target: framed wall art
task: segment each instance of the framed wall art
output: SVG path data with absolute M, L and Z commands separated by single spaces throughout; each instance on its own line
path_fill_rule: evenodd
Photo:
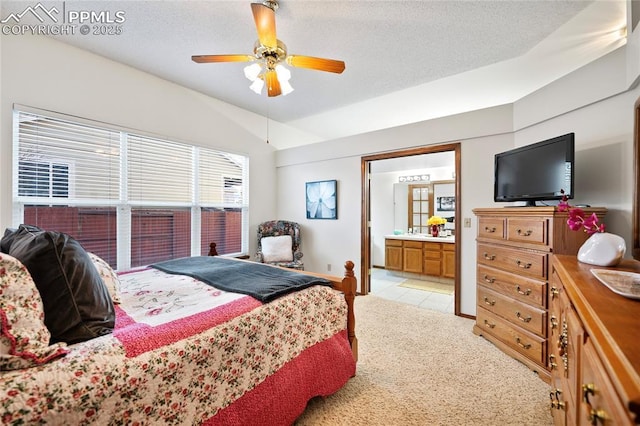
M 442 197 L 437 197 L 437 210 L 442 211 L 455 211 L 455 197 L 453 196 L 444 196 Z
M 337 219 L 337 180 L 324 180 L 326 181 L 306 182 L 306 215 L 307 219 Z

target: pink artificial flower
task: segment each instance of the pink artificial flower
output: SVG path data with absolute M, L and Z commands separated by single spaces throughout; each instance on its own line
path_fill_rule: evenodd
M 603 223 L 599 224 L 599 220 L 596 213 L 592 213 L 589 217 L 585 218 L 585 212 L 579 208 L 571 208 L 568 203 L 568 199 L 563 190 L 561 190 L 562 198 L 557 207 L 559 212 L 568 211 L 569 215 L 567 222 L 570 229 L 574 231 L 578 231 L 582 228 L 588 234 L 601 233 L 605 232 L 605 226 Z
M 569 210 L 569 217 L 567 223 L 570 229 L 574 231 L 578 231 L 583 226 L 584 220 L 584 211 L 579 208 L 574 208 Z
M 564 191 L 562 189 L 561 192 L 563 195 L 563 196 L 562 200 L 558 203 L 557 207 L 559 212 L 561 212 L 568 211 L 570 207 L 568 203 L 566 195 L 564 195 Z

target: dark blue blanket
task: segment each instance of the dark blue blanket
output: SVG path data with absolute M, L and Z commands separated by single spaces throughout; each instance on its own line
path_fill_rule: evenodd
M 265 303 L 288 293 L 315 285 L 324 285 L 331 286 L 331 282 L 326 279 L 303 274 L 296 272 L 272 267 L 264 264 L 240 261 L 218 257 L 206 256 L 196 256 L 177 259 L 156 263 L 149 266 L 168 273 L 191 276 L 221 290 L 249 295 Z

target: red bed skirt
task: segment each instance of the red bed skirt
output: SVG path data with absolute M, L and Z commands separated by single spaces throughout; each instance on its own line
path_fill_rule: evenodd
M 290 425 L 301 415 L 310 399 L 316 396 L 327 396 L 339 390 L 355 374 L 356 368 L 346 330 L 307 349 L 253 389 L 203 423 L 208 426 L 215 425 L 233 426 L 248 425 Z

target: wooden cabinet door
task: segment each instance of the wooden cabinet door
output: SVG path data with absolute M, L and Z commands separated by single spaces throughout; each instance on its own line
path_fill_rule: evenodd
M 552 376 L 551 381 L 551 388 L 549 396 L 550 398 L 551 413 L 554 426 L 567 426 L 566 398 L 563 393 L 560 377 Z
M 563 391 L 565 392 L 567 419 L 567 424 L 576 424 L 576 408 L 579 396 L 579 380 L 581 365 L 581 355 L 583 350 L 584 336 L 584 328 L 577 314 L 567 299 L 561 318 L 561 334 L 565 333 L 566 337 L 561 337 L 559 350 L 560 354 L 561 366 L 560 370 L 563 376 Z M 566 293 L 561 293 L 561 300 L 565 297 Z
M 580 402 L 580 408 L 578 413 L 580 425 L 629 425 L 633 424 L 623 404 L 618 397 L 610 378 L 605 369 L 603 364 L 595 350 L 588 341 L 583 348 L 583 356 L 582 373 L 579 398 Z
M 421 248 L 408 247 L 404 247 L 403 252 L 403 262 L 405 272 L 409 272 L 423 274 L 422 259 L 423 253 Z
M 442 271 L 442 276 L 448 278 L 455 278 L 455 244 L 443 244 Z
M 395 246 L 387 245 L 385 248 L 385 269 L 401 271 L 403 267 L 403 248 L 400 246 Z
M 564 337 L 562 334 L 561 325 L 562 314 L 564 306 L 563 303 L 567 303 L 562 284 L 555 273 L 553 273 L 548 294 L 548 355 L 547 365 L 551 373 L 550 406 L 551 412 L 555 426 L 563 426 L 567 425 L 567 396 L 563 391 L 564 369 L 563 361 L 560 351 Z
M 440 276 L 441 274 L 441 261 L 438 259 L 425 259 L 424 262 L 424 274 L 427 275 L 436 276 Z

